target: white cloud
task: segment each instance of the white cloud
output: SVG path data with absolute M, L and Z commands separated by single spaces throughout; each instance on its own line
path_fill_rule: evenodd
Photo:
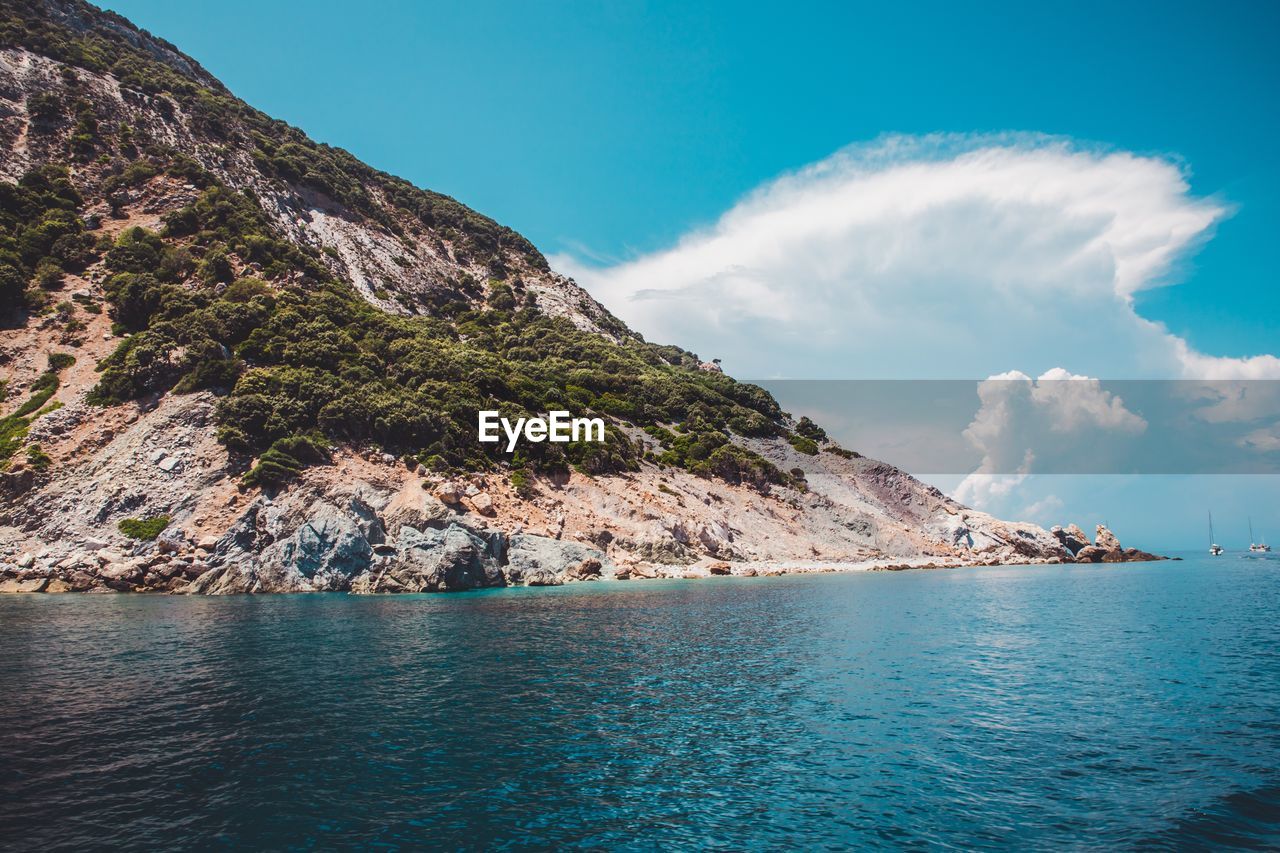
M 1126 441 L 1145 432 L 1148 424 L 1142 417 L 1128 410 L 1120 397 L 1102 388 L 1099 381 L 1054 367 L 1035 380 L 1016 370 L 992 376 L 978 385 L 980 407 L 963 435 L 983 455 L 980 465 L 955 489 L 954 496 L 961 502 L 988 509 L 1015 492 L 1035 470 L 1037 461 L 1051 470 L 1084 469 L 1087 464 L 1107 466 L 1106 457 L 1124 458 Z M 1036 511 L 1043 512 L 1047 507 L 1041 504 Z
M 646 337 L 723 358 L 726 370 L 741 378 L 970 378 L 997 374 L 1012 367 L 1040 376 L 1061 365 L 1079 373 L 1109 378 L 1280 379 L 1280 359 L 1268 352 L 1249 358 L 1222 358 L 1199 352 L 1164 327 L 1135 313 L 1134 294 L 1178 282 L 1184 263 L 1232 211 L 1222 199 L 1192 195 L 1184 166 L 1171 158 L 1084 146 L 1065 139 L 1018 135 L 893 137 L 847 149 L 801 171 L 768 183 L 737 203 L 712 225 L 687 234 L 671 248 L 610 265 L 565 254 L 551 259 Z M 971 426 L 987 461 L 955 491 L 965 501 L 1049 524 L 1063 503 L 1089 525 L 1166 498 L 1160 487 L 1137 486 L 1124 477 L 1042 477 L 1045 446 L 1021 441 L 1023 424 L 1053 431 L 1059 443 L 1076 446 L 1099 435 L 1142 440 L 1144 421 L 1115 400 L 1095 397 L 1059 399 L 1056 389 L 1028 381 L 1027 397 L 1008 404 L 1026 409 L 1000 429 L 994 417 Z M 1244 399 L 1205 392 L 1204 420 L 1256 417 L 1269 403 L 1267 390 L 1250 390 Z M 1195 503 L 1197 512 L 1185 519 L 1188 543 L 1199 537 L 1202 496 L 1188 492 L 1166 502 L 1166 515 Z M 1273 434 L 1261 430 L 1250 437 L 1254 451 L 1271 450 Z M 1240 493 L 1278 478 L 1253 478 Z M 1228 488 L 1214 499 L 1221 506 L 1236 492 Z
M 1197 352 L 1161 326 L 1137 316 L 1132 305 L 1135 292 L 1175 281 L 1179 265 L 1230 211 L 1220 199 L 1192 197 L 1182 166 L 1166 158 L 1083 147 L 1064 140 L 1028 135 L 991 137 L 890 137 L 872 145 L 852 147 L 793 175 L 770 182 L 737 204 L 710 227 L 687 235 L 672 248 L 601 269 L 564 255 L 552 259 L 554 266 L 573 275 L 624 320 L 653 340 L 674 342 L 723 361 L 739 377 L 856 378 L 959 378 L 988 375 L 1014 364 L 1039 372 L 1058 364 L 1107 377 L 1280 377 L 1280 358 L 1224 359 Z
M 1240 440 L 1241 446 L 1263 453 L 1275 453 L 1280 452 L 1280 428 L 1274 427 L 1264 428 L 1254 430 Z

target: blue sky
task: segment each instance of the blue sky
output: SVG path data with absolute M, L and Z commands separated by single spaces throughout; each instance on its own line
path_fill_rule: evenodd
M 977 378 L 1016 369 L 1033 378 L 1055 370 L 1110 379 L 1218 375 L 1280 376 L 1277 360 L 1229 361 L 1279 353 L 1280 113 L 1280 3 L 875 4 L 509 3 L 172 2 L 113 0 L 105 5 L 182 47 L 248 102 L 387 171 L 449 194 L 517 229 L 645 335 L 719 357 L 740 378 Z M 1229 516 L 1249 513 L 1280 535 L 1277 478 L 1132 478 L 1098 487 L 1031 477 L 1019 490 L 965 493 L 997 514 L 1092 524 L 1099 514 L 1153 542 L 1199 548 L 1204 503 Z

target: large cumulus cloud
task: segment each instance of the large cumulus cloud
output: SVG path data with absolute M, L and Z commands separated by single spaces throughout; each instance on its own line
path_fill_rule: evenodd
M 566 255 L 551 259 L 650 339 L 675 342 L 723 360 L 740 377 L 851 378 L 855 377 L 974 378 L 1014 368 L 1037 374 L 1059 365 L 1088 375 L 1138 377 L 1280 376 L 1280 360 L 1267 353 L 1252 359 L 1222 359 L 1201 352 L 1133 311 L 1133 294 L 1176 281 L 1180 264 L 1231 210 L 1223 200 L 1192 196 L 1183 166 L 1172 159 L 1099 149 L 1042 136 L 887 138 L 874 144 L 852 147 L 804 170 L 775 180 L 743 199 L 711 226 L 686 235 L 676 246 L 609 267 L 594 267 Z

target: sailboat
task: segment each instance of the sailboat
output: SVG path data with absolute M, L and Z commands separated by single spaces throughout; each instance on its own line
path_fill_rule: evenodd
M 1249 522 L 1250 544 L 1249 548 L 1250 552 L 1259 553 L 1270 553 L 1271 547 L 1264 542 L 1255 542 L 1254 540 L 1252 526 L 1250 517 Z
M 1212 556 L 1217 556 L 1223 553 L 1222 547 L 1215 542 L 1213 530 L 1212 515 L 1210 510 L 1209 515 L 1209 525 L 1210 539 L 1209 554 Z

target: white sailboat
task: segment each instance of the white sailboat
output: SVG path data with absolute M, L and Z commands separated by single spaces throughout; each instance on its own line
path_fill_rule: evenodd
M 1249 518 L 1249 526 L 1250 542 L 1249 551 L 1255 553 L 1266 553 L 1270 552 L 1271 548 L 1265 541 L 1261 542 L 1255 542 L 1251 522 L 1251 518 Z
M 1215 542 L 1213 530 L 1212 515 L 1210 510 L 1209 515 L 1209 525 L 1210 539 L 1209 554 L 1212 556 L 1217 556 L 1223 553 L 1222 547 Z

